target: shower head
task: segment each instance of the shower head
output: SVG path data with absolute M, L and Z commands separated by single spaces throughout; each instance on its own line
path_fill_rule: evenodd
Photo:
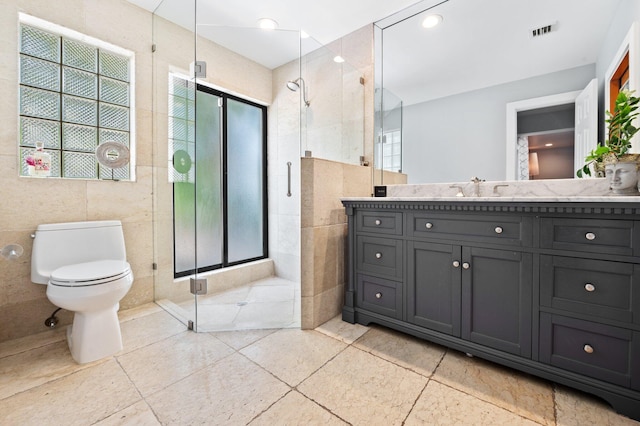
M 299 83 L 300 82 L 302 82 L 302 88 L 303 98 L 304 102 L 307 107 L 311 104 L 310 103 L 307 99 L 306 88 L 305 82 L 302 77 L 296 78 L 298 79 L 288 81 L 286 84 L 287 88 L 292 91 L 296 92 L 301 87 Z

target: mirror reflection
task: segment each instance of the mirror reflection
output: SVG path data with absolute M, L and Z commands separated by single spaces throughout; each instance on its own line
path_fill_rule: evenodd
M 401 135 L 402 156 L 401 169 L 411 183 L 468 181 L 473 175 L 488 180 L 573 178 L 577 168 L 583 166 L 586 153 L 602 139 L 605 106 L 610 96 L 609 82 L 626 51 L 633 50 L 633 42 L 628 41 L 637 7 L 631 1 L 621 0 L 449 0 L 444 2 L 422 1 L 417 9 L 377 22 L 376 70 L 382 77 L 377 93 L 383 98 L 398 99 L 390 109 L 385 100 L 379 100 L 376 108 L 385 103 L 385 114 L 378 115 L 375 163 L 384 169 L 398 171 L 384 144 L 396 135 Z M 625 84 L 634 91 L 636 85 L 633 62 Z M 427 28 L 422 24 L 429 16 L 437 25 Z

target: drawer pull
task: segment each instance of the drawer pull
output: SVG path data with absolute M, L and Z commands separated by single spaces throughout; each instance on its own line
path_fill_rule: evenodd
M 584 287 L 586 291 L 591 292 L 595 291 L 595 286 L 593 284 L 589 283 L 586 283 Z
M 591 232 L 589 232 L 585 234 L 585 238 L 590 241 L 595 240 L 596 238 L 596 234 Z
M 375 296 L 377 299 L 381 299 L 382 298 L 382 294 L 383 293 L 379 292 L 375 294 Z
M 452 266 L 456 268 L 460 267 L 460 262 L 456 260 L 457 261 L 453 261 L 452 265 L 454 265 Z
M 433 228 L 433 224 L 429 222 L 428 221 L 425 225 L 426 228 L 429 229 Z
M 382 253 L 378 252 L 375 254 L 375 256 L 378 260 L 379 259 L 382 257 Z
M 583 349 L 585 350 L 583 351 L 589 354 L 592 354 L 594 352 L 594 348 L 590 345 L 589 344 L 585 344 Z
M 381 221 L 380 219 L 376 219 L 375 221 L 375 225 L 377 226 L 381 225 Z
M 470 264 L 468 262 L 464 262 L 462 265 L 463 269 L 468 269 L 470 268 Z
M 495 233 L 500 234 L 503 232 L 503 228 L 499 226 L 495 228 Z

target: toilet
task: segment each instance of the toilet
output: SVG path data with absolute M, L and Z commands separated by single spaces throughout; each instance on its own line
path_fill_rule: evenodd
M 126 260 L 126 252 L 121 222 L 116 220 L 100 221 L 42 224 L 37 227 L 33 244 L 31 263 L 31 282 L 47 285 L 47 297 L 56 306 L 74 312 L 73 324 L 67 330 L 67 339 L 73 359 L 79 363 L 88 363 L 114 354 L 122 349 L 122 340 L 118 316 L 119 302 L 131 288 L 133 281 L 133 275 L 129 264 Z

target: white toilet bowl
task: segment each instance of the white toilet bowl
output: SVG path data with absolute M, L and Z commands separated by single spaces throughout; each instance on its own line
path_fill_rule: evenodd
M 70 351 L 75 361 L 79 363 L 88 363 L 116 353 L 122 349 L 122 342 L 119 321 L 117 315 L 120 300 L 126 295 L 133 283 L 133 276 L 129 263 L 121 260 L 101 260 L 63 266 L 53 271 L 49 280 L 46 293 L 49 300 L 57 306 L 75 313 L 72 326 L 68 327 L 67 334 Z

